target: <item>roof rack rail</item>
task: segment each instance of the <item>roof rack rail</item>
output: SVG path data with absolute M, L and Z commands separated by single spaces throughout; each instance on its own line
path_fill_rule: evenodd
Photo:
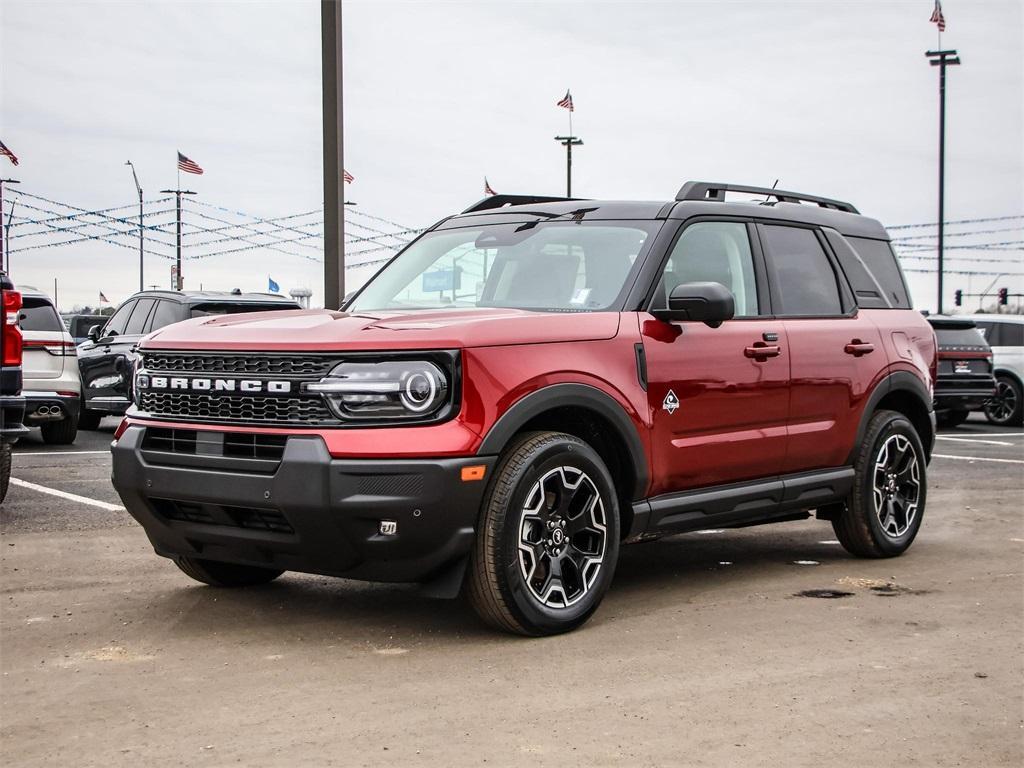
M 750 193 L 774 198 L 779 202 L 803 202 L 814 203 L 821 207 L 856 214 L 860 213 L 852 204 L 834 199 L 771 188 L 736 184 L 688 181 L 681 188 L 675 197 L 676 201 L 697 201 L 701 200 L 724 201 L 724 193 L 728 191 Z
M 551 196 L 525 195 L 496 194 L 484 198 L 466 209 L 462 213 L 469 213 L 495 209 L 507 206 L 539 203 L 573 201 L 580 198 L 574 198 Z

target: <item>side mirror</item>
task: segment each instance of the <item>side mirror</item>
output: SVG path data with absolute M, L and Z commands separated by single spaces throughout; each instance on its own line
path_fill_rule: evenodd
M 735 311 L 733 294 L 719 282 L 694 282 L 680 284 L 673 289 L 668 299 L 668 309 L 654 310 L 653 315 L 666 322 L 677 321 L 700 321 L 713 328 L 717 328 L 725 321 L 734 318 Z
M 90 327 L 87 334 L 88 339 L 95 343 L 99 340 L 100 336 L 101 326 L 97 324 Z

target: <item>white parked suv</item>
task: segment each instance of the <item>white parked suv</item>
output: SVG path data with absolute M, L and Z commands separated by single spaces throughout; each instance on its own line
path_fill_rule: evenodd
M 985 412 L 989 421 L 997 425 L 1024 426 L 1024 315 L 975 314 L 965 316 L 974 321 L 991 347 L 993 355 L 993 368 L 997 384 L 996 396 L 986 405 Z
M 23 377 L 22 394 L 26 402 L 24 422 L 29 427 L 40 427 L 43 441 L 50 444 L 72 444 L 76 437 L 81 404 L 81 384 L 75 344 L 49 296 L 31 287 L 21 287 L 23 305 L 19 315 L 19 323 L 23 338 Z

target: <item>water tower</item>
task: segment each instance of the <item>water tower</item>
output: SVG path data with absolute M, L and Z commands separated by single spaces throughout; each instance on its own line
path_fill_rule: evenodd
M 308 309 L 312 293 L 311 289 L 303 287 L 289 289 L 289 295 L 296 300 L 303 309 Z

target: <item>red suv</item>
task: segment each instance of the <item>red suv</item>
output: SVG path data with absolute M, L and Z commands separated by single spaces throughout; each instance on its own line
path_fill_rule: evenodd
M 670 202 L 611 202 L 497 195 L 432 226 L 382 268 L 340 311 L 316 310 L 198 318 L 164 328 L 141 341 L 134 379 L 134 405 L 116 433 L 112 478 L 127 508 L 144 527 L 157 553 L 170 558 L 189 576 L 213 586 L 254 586 L 292 570 L 362 579 L 423 583 L 428 594 L 453 597 L 463 589 L 483 619 L 497 628 L 529 635 L 553 634 L 579 627 L 596 610 L 612 579 L 620 544 L 692 530 L 817 517 L 830 521 L 846 550 L 863 557 L 897 556 L 908 548 L 920 528 L 926 500 L 926 471 L 934 436 L 935 336 L 926 319 L 914 311 L 885 229 L 846 203 L 802 194 L 737 185 L 690 182 Z M 726 200 L 727 194 L 761 195 L 766 202 Z

